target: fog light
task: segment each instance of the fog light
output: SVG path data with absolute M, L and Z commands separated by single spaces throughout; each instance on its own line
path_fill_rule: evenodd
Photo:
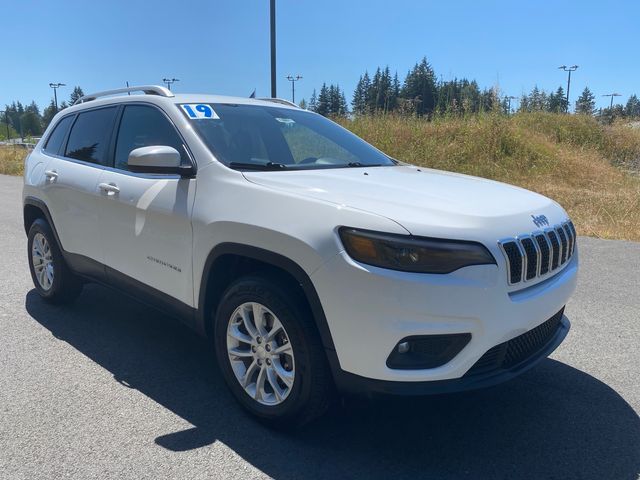
M 457 333 L 453 334 L 419 335 L 404 338 L 394 347 L 389 356 L 386 363 L 389 368 L 394 369 L 422 369 L 435 368 L 443 365 L 451 360 L 468 344 L 471 339 L 471 333 Z

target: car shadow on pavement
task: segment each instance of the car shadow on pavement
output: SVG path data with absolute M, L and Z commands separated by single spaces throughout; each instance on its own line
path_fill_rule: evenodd
M 350 399 L 318 421 L 299 432 L 285 433 L 269 430 L 245 414 L 227 390 L 216 368 L 208 344 L 172 319 L 106 288 L 90 284 L 74 305 L 61 308 L 44 303 L 34 289 L 26 295 L 26 308 L 30 316 L 52 333 L 113 374 L 115 381 L 137 390 L 195 426 L 184 431 L 168 432 L 154 440 L 158 447 L 177 452 L 200 448 L 220 440 L 257 469 L 274 478 L 473 478 L 636 479 L 640 470 L 640 419 L 629 404 L 610 387 L 582 371 L 550 359 L 515 380 L 496 387 L 469 393 L 418 398 Z

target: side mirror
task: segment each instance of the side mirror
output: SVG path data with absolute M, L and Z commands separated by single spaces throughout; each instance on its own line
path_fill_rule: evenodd
M 128 157 L 128 166 L 130 171 L 138 173 L 169 173 L 178 174 L 182 176 L 190 176 L 193 168 L 189 166 L 185 167 L 181 166 L 181 158 L 180 154 L 175 148 L 168 146 L 148 146 L 135 149 L 131 151 Z

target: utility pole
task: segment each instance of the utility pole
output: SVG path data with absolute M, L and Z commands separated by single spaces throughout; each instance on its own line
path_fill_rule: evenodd
M 507 96 L 504 98 L 508 100 L 508 114 L 511 114 L 511 101 L 512 99 L 516 99 L 519 97 L 513 96 Z
M 179 79 L 175 78 L 170 78 L 172 79 L 167 78 L 163 78 L 163 83 L 165 83 L 166 84 L 168 89 L 171 90 L 171 85 L 176 82 L 180 81 Z
M 574 65 L 570 67 L 565 66 L 567 65 L 562 65 L 557 68 L 569 73 L 568 74 L 567 92 L 566 99 L 566 113 L 570 112 L 569 111 L 569 94 L 570 90 L 571 72 L 577 70 L 578 66 L 579 65 Z
M 613 93 L 609 94 L 605 94 L 601 96 L 606 97 L 611 97 L 610 107 L 611 113 L 612 111 L 612 110 L 614 98 L 615 97 L 621 96 L 621 94 L 617 93 Z
M 300 75 L 296 75 L 295 77 L 291 75 L 289 75 L 285 78 L 290 81 L 292 86 L 292 102 L 295 103 L 295 82 L 301 80 L 303 77 Z
M 49 83 L 49 86 L 53 89 L 54 93 L 55 112 L 57 113 L 58 111 L 57 92 L 57 89 L 63 86 L 67 85 L 63 83 Z
M 270 0 L 270 43 L 271 65 L 271 98 L 277 98 L 276 85 L 276 17 L 275 19 L 276 11 L 276 7 L 275 0 Z

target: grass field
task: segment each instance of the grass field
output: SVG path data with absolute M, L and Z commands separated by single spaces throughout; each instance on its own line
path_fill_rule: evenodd
M 564 206 L 573 219 L 580 234 L 599 237 L 640 241 L 640 130 L 623 125 L 603 126 L 590 117 L 541 113 L 531 113 L 512 116 L 488 115 L 463 118 L 443 118 L 428 122 L 423 120 L 392 117 L 366 117 L 340 121 L 343 125 L 387 153 L 400 160 L 413 164 L 485 177 L 518 185 L 551 197 Z
M 0 146 L 0 174 L 13 175 L 23 175 L 24 159 L 27 152 L 25 149 L 15 146 Z
M 565 207 L 573 219 L 580 234 L 599 237 L 640 241 L 640 130 L 623 125 L 603 126 L 590 117 L 541 113 L 531 113 L 508 117 L 490 114 L 465 118 L 439 118 L 430 122 L 421 119 L 386 116 L 361 117 L 351 120 L 339 120 L 343 125 L 395 158 L 413 164 L 485 177 L 518 185 L 539 192 L 556 200 Z M 24 150 L 12 147 L 0 147 L 0 173 L 18 175 L 22 173 Z

